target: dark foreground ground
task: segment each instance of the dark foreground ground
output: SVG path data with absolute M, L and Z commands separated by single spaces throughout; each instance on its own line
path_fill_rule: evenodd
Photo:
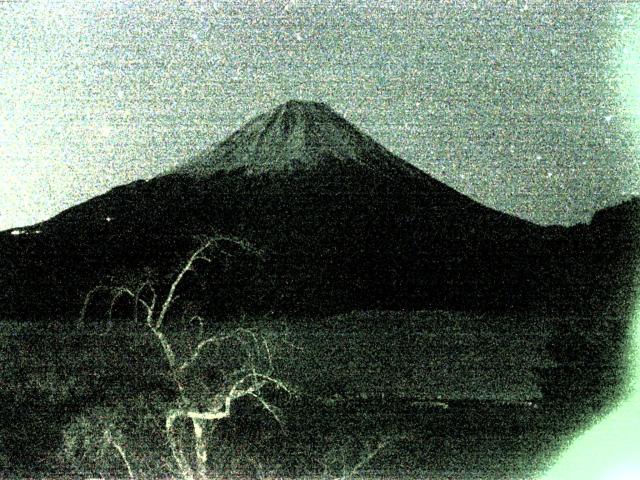
M 573 432 L 590 418 L 574 414 L 576 408 L 542 399 L 540 371 L 555 364 L 546 351 L 554 320 L 536 317 L 472 315 L 452 312 L 408 313 L 356 313 L 317 321 L 262 321 L 262 327 L 286 332 L 288 341 L 276 360 L 279 375 L 299 388 L 297 398 L 273 398 L 281 407 L 285 424 L 281 426 L 250 402 L 239 404 L 235 415 L 221 424 L 211 438 L 210 459 L 212 470 L 252 477 L 286 476 L 295 477 L 339 476 L 349 472 L 367 456 L 376 453 L 358 472 L 368 477 L 461 478 L 505 479 L 532 478 L 547 467 Z M 132 423 L 140 403 L 151 405 L 162 393 L 163 361 L 153 340 L 144 330 L 115 322 L 107 332 L 104 324 L 74 325 L 6 322 L 2 323 L 1 369 L 0 462 L 4 478 L 111 474 L 126 475 L 113 452 L 91 452 L 77 456 L 99 460 L 71 464 L 60 456 L 61 448 L 81 416 L 101 420 L 112 408 Z M 154 448 L 163 448 L 160 430 L 133 438 L 131 451 L 154 469 L 163 470 L 152 460 Z

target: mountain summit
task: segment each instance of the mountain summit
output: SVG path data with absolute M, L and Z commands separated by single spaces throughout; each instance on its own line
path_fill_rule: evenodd
M 416 175 L 418 170 L 392 154 L 369 136 L 361 132 L 341 116 L 324 103 L 294 100 L 290 100 L 270 111 L 255 117 L 226 139 L 201 153 L 185 165 L 177 169 L 172 173 L 201 177 L 205 177 L 217 172 L 243 169 L 249 174 L 294 172 L 322 168 L 324 162 L 336 162 L 344 167 L 357 166 L 385 175 L 394 175 L 402 172 L 406 175 Z

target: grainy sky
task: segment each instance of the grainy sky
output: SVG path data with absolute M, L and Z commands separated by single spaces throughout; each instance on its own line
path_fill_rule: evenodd
M 0 0 L 0 229 L 32 223 L 122 183 L 159 174 L 234 131 L 252 116 L 291 98 L 322 100 L 404 159 L 485 204 L 542 223 L 571 223 L 588 220 L 593 210 L 640 191 L 640 177 L 637 166 L 640 99 L 640 9 L 633 5 L 606 1 L 351 1 L 337 7 L 331 1 L 218 1 Z

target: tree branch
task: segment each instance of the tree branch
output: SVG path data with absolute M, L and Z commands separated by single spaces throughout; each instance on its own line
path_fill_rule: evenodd
M 136 300 L 136 295 L 129 289 L 125 287 L 117 287 L 112 290 L 113 296 L 110 304 L 109 313 L 109 321 L 111 321 L 114 307 L 119 298 L 126 295 Z
M 190 257 L 178 274 L 172 283 L 169 291 L 162 306 L 160 313 L 157 318 L 155 328 L 160 329 L 167 313 L 174 300 L 175 291 L 188 271 L 190 271 L 197 260 L 201 258 L 201 254 L 215 242 L 215 240 L 210 240 L 203 243 Z
M 86 312 L 93 296 L 100 291 L 111 291 L 111 288 L 104 285 L 98 285 L 90 290 L 85 297 L 85 299 L 79 315 L 79 321 L 82 322 L 84 321 L 86 316 Z
M 199 342 L 194 348 L 190 357 L 181 364 L 179 368 L 181 370 L 185 370 L 193 365 L 207 346 L 211 345 L 220 344 L 225 341 L 235 338 L 239 338 L 243 334 L 248 335 L 256 344 L 258 343 L 257 336 L 251 329 L 240 327 L 227 334 L 220 334 L 211 336 Z M 201 316 L 193 316 L 192 320 L 196 318 L 202 320 Z
M 388 443 L 385 439 L 377 445 L 375 449 L 367 453 L 347 474 L 343 475 L 335 480 L 345 480 L 350 478 L 357 474 L 359 470 L 369 463 Z
M 151 330 L 158 340 L 160 344 L 163 351 L 165 357 L 172 371 L 175 370 L 176 364 L 176 356 L 170 343 L 162 331 L 150 325 Z M 179 382 L 175 379 L 177 384 L 180 389 L 182 388 Z
M 261 396 L 253 392 L 248 394 L 257 400 L 274 418 L 280 425 L 284 425 L 282 421 L 279 414 L 279 409 L 275 406 L 269 403 Z
M 124 451 L 123 447 L 116 442 L 113 438 L 109 429 L 104 430 L 104 437 L 106 442 L 114 447 L 120 456 L 123 461 L 125 465 L 130 479 L 134 480 L 135 477 L 133 471 Z
M 155 289 L 149 280 L 145 280 L 138 288 L 136 292 L 134 308 L 134 321 L 137 322 L 138 320 L 138 308 L 139 304 L 147 305 L 146 306 L 148 312 L 150 310 L 150 306 L 143 301 L 141 297 L 146 287 L 151 291 L 152 295 L 152 303 L 155 303 L 156 294 Z
M 223 337 L 213 336 L 201 341 L 200 341 L 194 349 L 189 359 L 185 360 L 179 367 L 180 370 L 185 370 L 192 366 L 196 361 L 200 355 L 203 349 L 209 345 L 216 343 L 219 343 L 228 337 L 227 336 Z

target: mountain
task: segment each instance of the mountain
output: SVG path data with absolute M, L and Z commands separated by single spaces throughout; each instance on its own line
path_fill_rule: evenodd
M 247 174 L 305 171 L 321 168 L 329 158 L 346 168 L 361 167 L 377 174 L 391 178 L 398 175 L 419 176 L 419 170 L 390 153 L 371 138 L 359 131 L 325 104 L 314 102 L 289 101 L 270 112 L 257 116 L 221 143 L 203 152 L 185 166 L 176 169 L 175 173 L 199 177 L 206 177 L 217 172 L 244 169 Z
M 13 315 L 68 315 L 78 311 L 87 290 L 111 277 L 118 283 L 149 269 L 162 284 L 195 244 L 196 235 L 216 232 L 245 238 L 265 253 L 259 261 L 237 252 L 226 258 L 227 267 L 211 267 L 190 283 L 185 293 L 214 313 L 242 310 L 271 310 L 314 314 L 378 308 L 531 309 L 565 309 L 596 302 L 606 287 L 593 278 L 593 266 L 630 246 L 617 237 L 606 243 L 602 231 L 626 230 L 630 219 L 607 211 L 593 221 L 600 226 L 613 217 L 612 226 L 543 227 L 485 207 L 398 158 L 322 103 L 291 101 L 253 119 L 229 137 L 166 174 L 119 187 L 65 211 L 41 224 L 0 234 L 1 307 Z

